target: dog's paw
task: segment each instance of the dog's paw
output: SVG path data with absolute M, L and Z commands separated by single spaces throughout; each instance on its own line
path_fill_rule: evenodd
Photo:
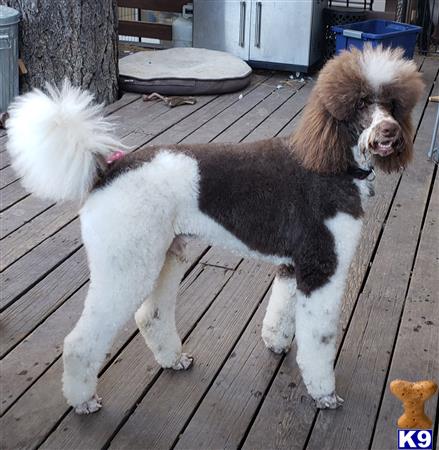
M 75 413 L 79 415 L 87 415 L 93 413 L 94 413 L 100 410 L 102 406 L 102 398 L 98 397 L 95 393 L 91 399 L 75 407 Z
M 290 349 L 292 343 L 293 337 L 281 332 L 276 331 L 272 328 L 264 327 L 262 331 L 262 338 L 267 348 L 273 352 L 277 354 L 287 353 Z
M 171 368 L 178 371 L 182 370 L 186 370 L 190 368 L 193 365 L 194 359 L 192 356 L 186 353 L 182 353 L 179 361 L 172 366 Z
M 315 400 L 316 407 L 319 409 L 336 409 L 343 405 L 344 401 L 343 399 L 334 392 L 332 394 L 325 396 L 323 396 Z

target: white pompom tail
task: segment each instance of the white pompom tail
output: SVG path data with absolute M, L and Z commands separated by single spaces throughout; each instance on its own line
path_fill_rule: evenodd
M 25 188 L 40 197 L 56 200 L 68 200 L 83 199 L 91 188 L 97 169 L 96 154 L 105 156 L 116 150 L 124 147 L 111 134 L 112 125 L 103 118 L 101 105 L 95 105 L 93 96 L 88 92 L 72 86 L 68 81 L 64 81 L 61 89 L 47 85 L 47 94 L 39 90 L 35 90 L 20 97 L 11 105 L 7 122 L 8 138 L 7 148 L 11 156 L 13 169 L 18 173 Z

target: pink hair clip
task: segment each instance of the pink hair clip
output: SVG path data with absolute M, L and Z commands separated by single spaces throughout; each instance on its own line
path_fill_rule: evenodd
M 123 158 L 125 156 L 125 152 L 121 150 L 117 150 L 111 154 L 106 160 L 107 164 L 111 164 L 116 161 Z

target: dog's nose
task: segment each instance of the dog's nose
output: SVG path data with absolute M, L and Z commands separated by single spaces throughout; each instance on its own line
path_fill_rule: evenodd
M 397 135 L 399 128 L 397 124 L 393 122 L 387 121 L 385 122 L 384 122 L 380 128 L 381 128 L 381 132 L 384 137 L 394 137 Z

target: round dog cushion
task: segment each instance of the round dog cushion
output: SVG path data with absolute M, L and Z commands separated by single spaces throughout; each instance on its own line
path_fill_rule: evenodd
M 144 93 L 150 93 L 155 92 L 166 95 L 186 95 L 219 94 L 239 90 L 249 85 L 252 69 L 244 61 L 226 52 L 197 48 L 172 48 L 167 50 L 147 51 L 136 52 L 119 60 L 120 83 L 123 90 Z

